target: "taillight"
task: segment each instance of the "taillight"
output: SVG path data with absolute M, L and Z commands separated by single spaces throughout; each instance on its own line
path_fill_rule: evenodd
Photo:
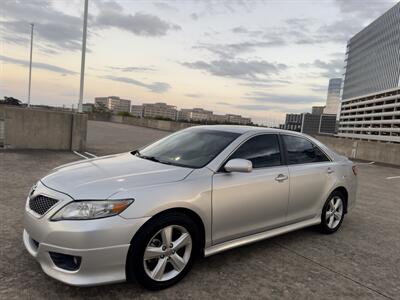
M 353 173 L 356 177 L 357 176 L 358 170 L 356 165 L 353 165 L 352 168 Z

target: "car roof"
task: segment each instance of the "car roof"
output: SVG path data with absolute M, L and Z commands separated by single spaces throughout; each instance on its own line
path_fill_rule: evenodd
M 288 133 L 292 134 L 303 135 L 300 133 L 281 129 L 264 127 L 251 126 L 239 125 L 203 125 L 199 126 L 195 126 L 190 128 L 198 128 L 212 130 L 225 131 L 230 132 L 234 132 L 239 134 L 243 134 L 248 132 L 252 132 L 257 133 L 257 132 L 276 133 Z
M 234 132 L 242 135 L 246 133 L 255 133 L 253 134 L 262 133 L 274 133 L 279 134 L 277 133 L 285 134 L 301 136 L 307 138 L 324 150 L 333 161 L 344 160 L 348 160 L 344 156 L 340 155 L 325 145 L 315 138 L 309 135 L 303 133 L 292 131 L 274 128 L 260 127 L 253 126 L 235 125 L 200 125 L 202 126 L 197 126 L 186 128 L 189 129 L 202 128 L 202 129 L 223 131 L 230 132 Z

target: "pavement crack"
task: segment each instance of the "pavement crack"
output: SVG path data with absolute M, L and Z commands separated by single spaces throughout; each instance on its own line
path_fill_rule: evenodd
M 325 269 L 342 277 L 353 282 L 354 283 L 367 289 L 387 299 L 393 300 L 395 299 L 385 294 L 380 291 L 370 287 L 363 283 L 355 279 L 354 279 L 347 275 L 339 272 L 316 261 L 303 255 L 300 253 L 281 244 L 277 242 L 274 242 L 274 244 L 290 252 L 307 260 Z

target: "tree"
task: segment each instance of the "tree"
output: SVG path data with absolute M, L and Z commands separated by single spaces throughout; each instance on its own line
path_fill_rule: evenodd
M 15 98 L 11 97 L 4 96 L 4 99 L 2 100 L 0 100 L 0 104 L 11 105 L 17 106 L 21 106 L 22 105 L 22 101 L 19 100 Z

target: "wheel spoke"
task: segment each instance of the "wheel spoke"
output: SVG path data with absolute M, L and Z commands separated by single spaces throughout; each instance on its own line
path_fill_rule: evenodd
M 334 216 L 335 215 L 331 215 L 331 216 L 328 223 L 328 227 L 332 228 L 333 227 L 334 219 L 335 221 Z
M 173 230 L 172 226 L 167 226 L 169 227 L 164 228 L 161 232 L 162 241 L 165 246 L 168 246 L 172 241 L 172 230 Z
M 165 258 L 160 258 L 156 266 L 152 272 L 151 275 L 152 278 L 156 280 L 161 280 L 164 274 L 165 268 L 167 263 L 167 259 Z
M 341 199 L 340 198 L 336 198 L 336 201 L 334 205 L 335 210 L 337 210 L 341 205 Z
M 147 260 L 160 257 L 163 253 L 162 248 L 160 247 L 156 247 L 148 246 L 145 251 L 144 256 L 144 260 Z
M 191 239 L 189 234 L 187 233 L 182 233 L 182 234 L 177 240 L 173 242 L 173 247 L 174 251 L 176 251 L 189 244 L 190 242 L 191 244 Z
M 335 212 L 334 215 L 337 220 L 340 220 L 342 216 L 342 213 L 338 212 Z
M 176 253 L 170 256 L 170 262 L 176 271 L 180 272 L 185 266 L 186 265 L 184 260 Z
M 326 213 L 326 220 L 327 220 L 332 216 L 333 212 L 334 211 L 328 210 Z

